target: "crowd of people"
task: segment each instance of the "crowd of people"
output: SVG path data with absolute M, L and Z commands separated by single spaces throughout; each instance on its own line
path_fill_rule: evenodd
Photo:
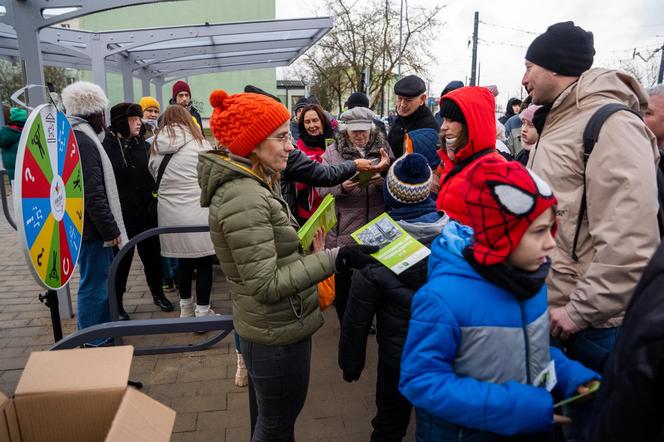
M 112 106 L 107 125 L 108 100 L 99 85 L 81 81 L 66 87 L 61 96 L 80 148 L 85 190 L 85 223 L 79 261 L 78 328 L 111 321 L 107 297 L 117 296 L 120 320 L 130 319 L 122 304 L 134 250 L 124 257 L 117 274 L 117 293 L 107 293 L 108 272 L 114 256 L 128 240 L 152 227 L 209 224 L 210 233 L 170 234 L 140 242 L 136 247 L 155 306 L 168 313 L 176 308 L 166 295 L 178 289 L 180 318 L 216 315 L 210 307 L 215 257 L 231 288 L 237 357 L 236 385 L 249 387 L 252 441 L 294 441 L 294 426 L 308 393 L 312 337 L 323 324 L 318 285 L 333 279 L 339 334 L 340 379 L 356 382 L 365 370 L 368 336 L 377 335 L 378 361 L 372 441 L 401 441 L 405 436 L 415 408 L 417 441 L 644 441 L 664 438 L 658 394 L 662 380 L 664 249 L 658 248 L 664 229 L 664 181 L 659 152 L 664 149 L 664 85 L 646 89 L 625 72 L 594 67 L 594 35 L 570 22 L 556 23 L 532 41 L 526 52 L 523 85 L 529 96 L 508 99 L 504 115 L 496 119 L 496 88 L 449 83 L 441 94 L 437 114 L 428 109 L 425 82 L 414 74 L 395 82 L 396 108 L 387 127 L 370 108 L 369 98 L 360 91 L 349 95 L 345 111 L 335 118 L 312 97 L 299 99 L 291 112 L 275 97 L 251 85 L 238 95 L 216 89 L 209 98 L 213 111 L 208 120 L 215 147 L 205 138 L 201 116 L 191 104 L 191 91 L 186 81 L 175 82 L 167 109 L 152 97 Z M 379 247 L 357 244 L 351 234 L 384 212 L 432 253 L 398 275 L 372 257 Z M 311 250 L 303 250 L 297 231 L 312 215 L 326 195 L 334 195 L 337 222 L 330 232 L 316 231 Z M 0 134 L 3 161 L 10 173 L 26 112 L 12 107 Z M 585 396 L 563 406 L 557 403 L 578 395 Z

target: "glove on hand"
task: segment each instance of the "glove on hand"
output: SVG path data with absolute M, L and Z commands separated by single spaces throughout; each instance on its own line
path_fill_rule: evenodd
M 371 253 L 375 253 L 380 249 L 378 246 L 362 245 L 354 245 L 350 246 L 345 246 L 340 248 L 335 262 L 335 265 L 337 272 L 343 272 L 352 269 L 360 269 L 371 263 L 376 262 L 374 258 L 370 256 Z

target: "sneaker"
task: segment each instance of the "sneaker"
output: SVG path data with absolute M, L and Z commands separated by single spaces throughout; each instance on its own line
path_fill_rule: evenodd
M 176 288 L 174 284 L 173 279 L 169 278 L 170 279 L 164 279 L 164 284 L 163 282 L 162 288 L 164 291 L 165 292 L 172 292 L 176 291 Z
M 236 350 L 237 360 L 237 368 L 235 376 L 235 382 L 234 380 L 235 385 L 239 387 L 243 387 L 247 386 L 248 382 L 248 374 L 246 366 L 242 354 Z
M 188 303 L 183 303 L 183 300 L 180 300 L 180 317 L 183 318 L 190 317 L 194 317 L 195 315 L 193 302 L 191 302 L 191 298 Z
M 171 312 L 175 309 L 171 302 L 167 299 L 163 293 L 157 296 L 153 296 L 153 303 L 161 309 L 161 311 L 166 312 Z
M 210 308 L 209 307 L 205 309 L 200 309 L 197 305 L 195 312 L 195 316 L 198 317 L 202 317 L 220 315 L 216 313 L 215 312 L 215 311 Z
M 204 306 L 202 309 L 201 306 L 197 305 L 195 311 L 195 315 L 197 318 L 199 317 L 216 316 L 214 315 L 218 316 L 220 315 L 216 313 L 208 306 Z M 198 331 L 194 333 L 198 335 L 199 335 L 207 333 L 206 331 Z

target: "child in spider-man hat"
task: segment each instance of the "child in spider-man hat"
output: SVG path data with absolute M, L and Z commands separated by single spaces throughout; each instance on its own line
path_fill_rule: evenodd
M 550 265 L 548 254 L 554 246 L 556 200 L 549 186 L 540 178 L 517 162 L 489 161 L 469 171 L 464 191 L 471 226 L 450 222 L 432 245 L 428 281 L 414 296 L 407 340 L 402 354 L 400 391 L 417 409 L 417 441 L 535 441 L 546 438 L 553 425 L 566 419 L 554 414 L 553 402 L 587 391 L 587 383 L 600 378 L 598 374 L 567 358 L 560 350 L 550 347 L 545 279 Z

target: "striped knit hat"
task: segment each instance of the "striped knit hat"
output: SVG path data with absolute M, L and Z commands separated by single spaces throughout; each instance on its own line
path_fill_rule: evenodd
M 249 156 L 258 145 L 275 130 L 284 123 L 290 120 L 290 113 L 282 104 L 264 95 L 253 93 L 242 93 L 230 95 L 225 90 L 214 90 L 210 96 L 210 103 L 213 107 L 213 111 L 209 121 L 210 127 L 215 138 L 221 145 L 226 147 L 234 154 L 243 157 Z
M 395 161 L 389 170 L 385 180 L 384 189 L 384 198 L 388 207 L 396 208 L 408 206 L 420 203 L 427 200 L 430 195 L 430 189 L 432 178 L 432 173 L 427 160 L 424 156 L 418 153 L 413 153 L 409 155 L 403 156 Z

